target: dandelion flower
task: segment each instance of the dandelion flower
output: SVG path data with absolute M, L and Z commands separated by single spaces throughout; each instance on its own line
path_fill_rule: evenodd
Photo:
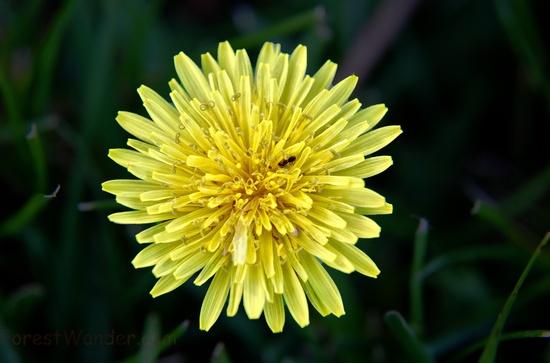
M 257 319 L 263 314 L 272 332 L 282 332 L 285 320 L 285 306 L 300 327 L 309 324 L 308 302 L 323 315 L 344 315 L 343 301 L 337 287 L 327 272 L 325 265 L 348 274 L 354 271 L 375 278 L 380 272 L 373 261 L 355 245 L 359 238 L 379 237 L 380 227 L 366 215 L 392 213 L 392 207 L 381 195 L 365 187 L 364 179 L 382 172 L 392 164 L 391 156 L 365 157 L 387 145 L 402 132 L 399 126 L 388 126 L 372 130 L 388 109 L 382 104 L 362 109 L 358 99 L 348 100 L 357 82 L 357 76 L 351 76 L 331 87 L 337 65 L 328 60 L 313 76 L 306 75 L 307 54 L 305 46 L 298 46 L 291 55 L 282 53 L 278 44 L 264 43 L 254 69 L 245 50 L 234 51 L 227 41 L 219 44 L 217 60 L 208 53 L 202 55 L 200 68 L 183 52 L 174 57 L 178 80 L 169 81 L 171 103 L 146 86 L 140 86 L 138 92 L 151 119 L 127 112 L 119 112 L 117 122 L 137 139 L 128 139 L 129 149 L 111 149 L 108 155 L 138 179 L 106 181 L 102 189 L 115 195 L 117 202 L 134 210 L 110 214 L 111 222 L 126 224 L 155 224 L 136 235 L 137 242 L 149 244 L 131 261 L 136 268 L 154 266 L 152 272 L 159 279 L 150 292 L 154 297 L 170 292 L 194 277 L 193 283 L 200 286 L 211 280 L 200 313 L 200 328 L 207 331 L 217 320 L 227 301 L 226 315 L 235 316 L 242 302 L 248 318 Z

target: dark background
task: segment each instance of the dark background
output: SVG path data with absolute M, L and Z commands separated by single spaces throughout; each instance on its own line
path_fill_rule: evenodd
M 388 311 L 400 311 L 428 352 L 441 362 L 476 362 L 482 350 L 466 354 L 468 347 L 488 336 L 496 318 L 536 246 L 550 228 L 550 97 L 548 1 L 425 0 L 227 1 L 215 0 L 159 1 L 103 0 L 90 1 L 0 0 L 0 186 L 2 193 L 0 219 L 0 362 L 155 362 L 169 363 L 202 361 L 311 362 L 408 362 L 416 359 L 403 348 L 404 338 L 390 329 L 383 318 Z M 246 47 L 253 63 L 263 41 L 278 42 L 288 54 L 300 43 L 308 47 L 308 74 L 313 74 L 328 58 L 339 64 L 339 79 L 355 72 L 361 80 L 354 94 L 366 106 L 384 102 L 390 110 L 380 125 L 400 124 L 405 133 L 380 152 L 393 156 L 394 166 L 366 183 L 394 205 L 393 215 L 374 217 L 382 227 L 381 238 L 357 243 L 375 260 L 382 272 L 377 280 L 329 271 L 340 288 L 347 315 L 323 318 L 312 308 L 311 325 L 301 330 L 289 316 L 283 333 L 272 335 L 263 319 L 249 322 L 242 308 L 234 319 L 223 314 L 208 334 L 198 330 L 199 308 L 206 290 L 189 283 L 155 300 L 148 294 L 155 281 L 149 269 L 134 270 L 130 262 L 140 249 L 133 236 L 142 228 L 108 223 L 107 214 L 121 210 L 99 186 L 105 180 L 129 177 L 125 170 L 107 158 L 108 148 L 124 147 L 128 136 L 114 120 L 118 109 L 147 115 L 135 90 L 143 83 L 168 98 L 168 81 L 176 76 L 172 57 L 182 50 L 198 62 L 200 53 L 215 52 L 219 41 L 230 40 L 235 49 Z M 504 327 L 504 332 L 550 329 L 550 256 L 544 250 L 531 270 Z M 497 362 L 550 362 L 550 345 L 545 339 L 506 340 L 499 345 Z M 411 299 L 410 281 L 416 230 L 422 217 L 430 227 L 417 233 L 417 246 L 426 237 L 425 261 L 417 266 L 426 278 L 411 286 L 423 299 Z M 111 333 L 123 336 L 122 343 L 108 340 Z M 80 341 L 67 341 L 67 335 L 81 333 Z M 59 186 L 56 197 L 46 198 Z M 164 345 L 153 344 L 165 336 Z

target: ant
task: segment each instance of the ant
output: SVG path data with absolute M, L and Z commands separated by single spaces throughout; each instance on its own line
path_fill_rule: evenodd
M 296 156 L 291 156 L 287 159 L 284 159 L 278 163 L 279 168 L 280 167 L 283 167 L 288 164 L 291 163 L 292 163 L 296 160 Z

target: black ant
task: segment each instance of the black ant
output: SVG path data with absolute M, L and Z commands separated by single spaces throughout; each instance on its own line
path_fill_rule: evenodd
M 283 167 L 288 164 L 291 163 L 292 163 L 296 160 L 296 156 L 291 156 L 287 159 L 284 159 L 278 163 L 279 168 L 280 167 Z

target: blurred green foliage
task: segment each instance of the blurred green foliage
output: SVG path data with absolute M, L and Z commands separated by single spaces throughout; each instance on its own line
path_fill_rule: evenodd
M 550 6 L 546 0 L 445 1 L 386 0 L 265 1 L 25 0 L 0 0 L 0 129 L 2 205 L 0 223 L 0 362 L 155 362 L 211 361 L 304 362 L 439 362 L 477 361 L 500 311 L 517 280 L 550 225 L 550 71 L 547 18 Z M 385 173 L 366 182 L 394 204 L 394 215 L 377 217 L 383 231 L 381 239 L 358 242 L 383 271 L 378 280 L 330 272 L 341 290 L 347 314 L 339 319 L 312 314 L 310 326 L 302 330 L 289 320 L 282 334 L 272 334 L 263 321 L 248 321 L 243 311 L 231 319 L 222 316 L 209 333 L 198 331 L 199 309 L 205 290 L 189 284 L 155 300 L 148 293 L 155 280 L 149 270 L 134 270 L 130 262 L 140 248 L 133 237 L 140 227 L 112 225 L 105 216 L 120 208 L 101 191 L 100 182 L 128 176 L 106 156 L 109 148 L 124 147 L 128 135 L 113 121 L 119 109 L 145 114 L 135 89 L 143 83 L 167 97 L 169 80 L 176 76 L 171 57 L 183 50 L 197 61 L 200 53 L 216 51 L 217 43 L 228 38 L 236 48 L 246 47 L 253 60 L 263 41 L 279 42 L 287 53 L 300 43 L 308 46 L 308 66 L 311 74 L 328 58 L 340 64 L 340 78 L 354 72 L 362 77 L 355 95 L 365 106 L 383 102 L 391 109 L 383 124 L 401 124 L 405 134 L 383 151 L 393 156 L 395 165 Z M 550 343 L 539 338 L 549 333 L 550 255 L 543 251 L 531 269 L 503 326 L 502 340 L 496 352 L 497 362 L 550 362 Z

